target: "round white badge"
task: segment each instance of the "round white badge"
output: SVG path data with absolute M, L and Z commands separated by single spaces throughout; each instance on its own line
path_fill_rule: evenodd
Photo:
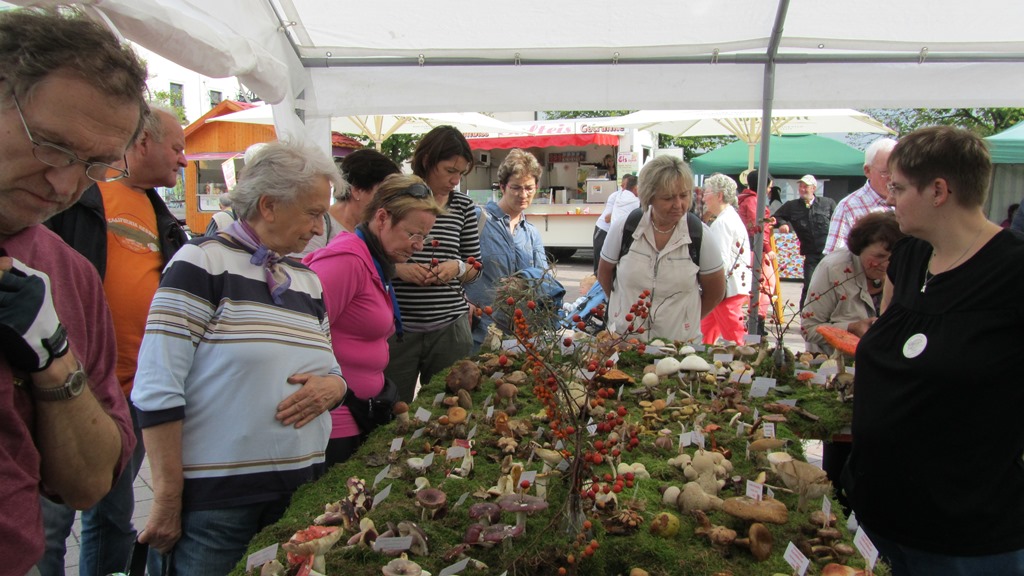
M 923 352 L 927 345 L 927 338 L 924 334 L 918 333 L 911 336 L 905 343 L 903 349 L 903 355 L 909 359 L 917 357 Z

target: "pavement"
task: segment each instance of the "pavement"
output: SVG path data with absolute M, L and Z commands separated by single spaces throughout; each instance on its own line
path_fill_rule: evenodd
M 592 274 L 592 250 L 579 250 L 573 257 L 555 265 L 556 276 L 566 288 L 566 300 L 572 300 L 582 295 L 579 289 L 580 281 Z M 133 521 L 137 530 L 141 530 L 148 520 L 153 498 L 151 472 L 148 459 L 146 459 L 134 484 L 135 496 L 135 506 Z M 79 514 L 76 518 L 71 534 L 66 542 L 67 550 L 65 557 L 65 576 L 78 576 L 79 548 L 81 528 Z M 798 303 L 802 286 L 801 282 L 782 281 L 783 301 Z M 804 350 L 803 339 L 799 336 L 799 324 L 795 321 L 793 327 L 785 336 L 784 343 L 790 349 L 797 352 Z M 804 441 L 804 448 L 808 461 L 816 465 L 821 466 L 821 443 L 817 441 Z

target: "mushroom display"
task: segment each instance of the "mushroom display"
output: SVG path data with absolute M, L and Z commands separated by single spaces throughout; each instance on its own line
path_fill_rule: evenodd
M 762 562 L 766 560 L 770 557 L 772 548 L 773 540 L 772 534 L 764 524 L 757 522 L 751 524 L 746 538 L 738 538 L 733 542 L 738 546 L 747 548 L 758 562 Z
M 384 576 L 420 576 L 422 573 L 422 568 L 416 562 L 409 560 L 406 554 L 402 554 L 400 557 L 392 560 L 381 569 Z
M 723 526 L 710 524 L 711 523 L 704 511 L 696 510 L 691 513 L 697 524 L 694 531 L 695 535 L 707 537 L 710 542 L 715 549 L 723 553 L 727 551 L 729 546 L 736 540 L 737 533 L 733 530 Z
M 769 497 L 758 501 L 746 496 L 731 497 L 724 500 L 722 508 L 727 514 L 746 520 L 776 524 L 785 524 L 789 518 L 788 511 L 784 503 Z
M 837 359 L 838 371 L 834 381 L 840 401 L 847 401 L 853 397 L 853 375 L 846 372 L 844 356 L 854 357 L 860 338 L 849 332 L 830 325 L 819 325 L 815 329 L 835 351 L 834 355 Z
M 816 466 L 800 460 L 791 459 L 774 465 L 774 469 L 785 486 L 799 495 L 798 510 L 804 511 L 807 501 L 820 498 L 826 494 L 831 493 L 832 486 L 825 472 Z
M 540 510 L 545 510 L 548 506 L 548 502 L 542 498 L 525 494 L 513 494 L 503 496 L 498 499 L 497 504 L 505 511 L 516 512 L 517 526 L 522 525 L 525 531 L 526 516 Z
M 288 562 L 294 565 L 304 563 L 308 558 L 312 558 L 311 567 L 320 572 L 325 572 L 325 564 L 324 555 L 342 537 L 342 530 L 335 526 L 311 526 L 295 533 L 282 547 L 288 554 Z
M 433 519 L 443 515 L 446 510 L 447 497 L 442 490 L 435 488 L 425 488 L 417 492 L 415 497 L 416 505 L 422 508 L 421 521 L 425 522 L 428 518 Z
M 480 368 L 473 361 L 464 359 L 456 362 L 452 367 L 446 378 L 446 388 L 449 393 L 456 393 L 460 390 L 464 389 L 470 392 L 476 390 L 479 385 L 482 378 L 482 374 Z

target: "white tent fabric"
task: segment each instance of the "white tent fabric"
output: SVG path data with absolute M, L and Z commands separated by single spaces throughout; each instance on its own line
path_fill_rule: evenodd
M 266 101 L 308 111 L 313 117 L 406 112 L 505 111 L 557 109 L 684 109 L 762 108 L 764 73 L 775 22 L 780 22 L 772 106 L 788 108 L 994 106 L 1017 105 L 1024 90 L 1024 38 L 1018 29 L 1024 18 L 1024 4 L 1016 0 L 907 0 L 899 3 L 888 0 L 641 0 L 631 3 L 595 0 L 583 4 L 528 0 L 511 3 L 467 3 L 461 0 L 352 2 L 305 0 L 83 0 L 76 2 L 104 14 L 124 36 L 180 64 L 212 76 L 236 75 Z M 54 5 L 66 0 L 12 0 L 16 4 Z

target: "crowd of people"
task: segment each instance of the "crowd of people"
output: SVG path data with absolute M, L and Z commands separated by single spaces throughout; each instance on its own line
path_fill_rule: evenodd
M 377 151 L 355 151 L 338 166 L 322 150 L 301 142 L 272 142 L 254 149 L 207 235 L 189 240 L 154 190 L 174 185 L 184 161 L 184 135 L 174 113 L 145 101 L 146 66 L 109 31 L 75 13 L 9 10 L 0 18 L 0 202 L 0 411 L 1 477 L 0 549 L 8 553 L 4 574 L 63 574 L 65 542 L 77 510 L 83 510 L 80 573 L 103 575 L 123 571 L 137 539 L 148 546 L 152 574 L 224 575 L 241 559 L 254 533 L 281 518 L 295 489 L 351 456 L 372 429 L 388 420 L 392 403 L 415 398 L 417 385 L 478 348 L 494 319 L 480 313 L 504 279 L 524 269 L 549 267 L 540 235 L 526 216 L 543 174 L 537 157 L 512 149 L 498 168 L 500 197 L 480 208 L 456 188 L 475 162 L 466 138 L 451 126 L 436 127 L 417 142 L 410 176 Z M 936 126 L 872 144 L 865 153 L 865 185 L 837 203 L 817 193 L 818 180 L 809 173 L 798 180 L 799 198 L 757 212 L 757 171 L 742 176 L 743 190 L 724 173 L 709 176 L 695 201 L 694 176 L 686 162 L 664 154 L 623 180 L 595 230 L 595 274 L 608 299 L 608 328 L 639 337 L 710 343 L 743 340 L 754 267 L 772 270 L 771 229 L 796 232 L 804 261 L 801 327 L 809 348 L 830 351 L 814 329 L 827 324 L 859 335 L 852 447 L 828 472 L 895 574 L 1024 574 L 1024 432 L 1013 412 L 1022 396 L 1014 376 L 1024 284 L 1024 234 L 1016 230 L 1020 212 L 999 227 L 983 214 L 992 165 L 983 141 L 966 130 Z M 132 524 L 133 482 L 147 453 L 152 471 L 153 509 L 139 534 Z M 971 433 L 934 437 L 946 415 L 965 430 L 991 430 L 999 440 L 980 447 Z M 639 298 L 651 302 L 646 318 L 632 314 Z M 773 294 L 772 274 L 762 274 L 762 292 Z M 753 314 L 770 314 L 771 300 L 758 303 Z M 762 242 L 762 262 L 752 261 L 755 243 Z M 977 361 L 952 360 L 984 349 Z

